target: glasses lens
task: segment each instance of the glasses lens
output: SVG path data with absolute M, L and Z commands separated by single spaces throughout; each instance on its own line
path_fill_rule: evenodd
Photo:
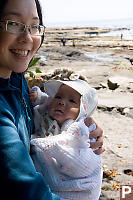
M 25 26 L 22 24 L 17 22 L 11 21 L 7 21 L 7 31 L 11 32 L 12 33 L 22 33 L 24 30 Z
M 40 25 L 37 25 L 27 26 L 24 24 L 17 22 L 8 20 L 6 23 L 6 31 L 8 31 L 8 32 L 17 34 L 22 33 L 25 31 L 26 27 L 27 27 L 31 35 L 35 35 L 42 36 L 44 33 L 45 27 Z
M 33 25 L 35 26 L 31 26 L 30 30 L 32 35 L 39 35 L 39 36 L 43 35 L 44 31 L 44 27 L 40 25 Z

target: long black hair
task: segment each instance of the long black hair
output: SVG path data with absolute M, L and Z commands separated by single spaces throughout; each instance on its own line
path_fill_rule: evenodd
M 40 22 L 40 25 L 43 25 L 43 21 L 42 12 L 41 6 L 39 2 L 39 0 L 35 0 L 36 5 L 39 18 Z M 5 7 L 8 2 L 8 0 L 0 0 L 0 20 L 1 20 L 3 13 Z M 44 34 L 43 34 L 41 42 L 41 43 L 40 47 L 42 45 L 44 38 Z
M 36 5 L 39 18 L 40 22 L 40 25 L 43 25 L 43 21 L 42 12 L 41 6 L 39 0 L 35 0 Z M 41 46 L 44 40 L 44 34 L 43 34 L 41 42 L 41 45 L 39 46 Z

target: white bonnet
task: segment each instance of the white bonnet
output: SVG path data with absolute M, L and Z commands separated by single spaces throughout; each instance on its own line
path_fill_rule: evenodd
M 80 112 L 78 118 L 84 116 L 84 115 L 89 116 L 93 113 L 92 112 L 96 109 L 98 103 L 98 99 L 96 94 L 96 90 L 94 88 L 90 87 L 88 83 L 85 81 L 80 79 L 67 81 L 57 80 L 53 79 L 48 81 L 44 84 L 44 89 L 47 94 L 51 97 L 53 98 L 56 94 L 61 85 L 63 84 L 67 85 L 75 90 L 79 93 L 81 94 Z

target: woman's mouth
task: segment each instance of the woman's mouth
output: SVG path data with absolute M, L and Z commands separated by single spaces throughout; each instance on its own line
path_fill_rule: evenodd
M 19 56 L 23 56 L 24 57 L 28 56 L 29 52 L 29 50 L 23 50 L 11 49 L 10 51 L 15 54 Z

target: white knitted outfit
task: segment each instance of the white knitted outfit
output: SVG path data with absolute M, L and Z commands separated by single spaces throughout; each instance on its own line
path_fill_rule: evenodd
M 46 120 L 49 122 L 42 124 L 44 117 L 42 113 L 37 112 L 40 115 L 41 123 L 40 125 L 47 126 L 42 128 L 41 138 L 32 139 L 31 142 L 32 158 L 34 163 L 37 170 L 42 173 L 46 181 L 49 185 L 53 193 L 57 194 L 61 199 L 78 200 L 98 200 L 101 192 L 102 176 L 102 159 L 101 155 L 96 155 L 90 147 L 90 142 L 89 135 L 90 131 L 95 130 L 95 125 L 93 124 L 89 127 L 86 126 L 84 122 L 84 118 L 89 115 L 96 108 L 97 104 L 97 99 L 95 95 L 95 91 L 88 87 L 87 85 L 81 86 L 83 94 L 81 100 L 80 113 L 77 120 L 67 120 L 60 129 L 58 125 L 55 120 L 53 122 L 46 114 Z M 90 109 L 90 103 L 93 99 L 93 105 Z M 45 137 L 47 133 L 54 136 Z M 82 81 L 83 85 L 87 82 Z M 44 134 L 42 139 L 43 130 L 44 130 Z M 73 88 L 77 88 L 76 84 Z M 59 88 L 54 92 L 57 92 Z M 82 89 L 86 87 L 86 90 Z M 79 85 L 82 83 L 80 81 Z

